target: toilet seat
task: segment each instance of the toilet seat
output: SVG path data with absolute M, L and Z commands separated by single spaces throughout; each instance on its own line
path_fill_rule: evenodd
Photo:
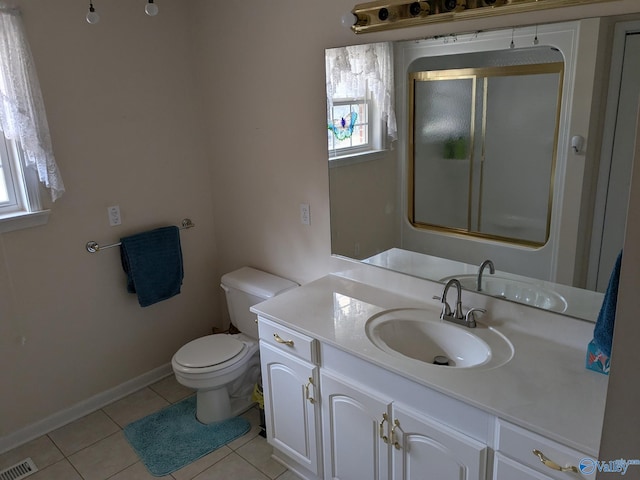
M 229 335 L 219 334 L 215 335 L 210 335 L 196 339 L 188 343 L 179 349 L 174 356 L 174 359 L 177 364 L 188 369 L 205 369 L 225 363 L 233 359 L 242 353 L 248 347 L 245 343 Z

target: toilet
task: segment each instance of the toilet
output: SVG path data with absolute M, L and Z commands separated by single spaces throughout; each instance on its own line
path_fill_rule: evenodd
M 193 340 L 179 349 L 172 358 L 172 367 L 178 382 L 197 391 L 197 419 L 204 424 L 215 423 L 239 415 L 253 405 L 251 398 L 252 392 L 260 374 L 260 365 L 257 322 L 256 315 L 250 312 L 250 307 L 299 285 L 291 281 L 250 267 L 244 267 L 222 276 L 221 285 L 225 294 L 231 322 L 242 333 L 234 334 L 213 334 Z

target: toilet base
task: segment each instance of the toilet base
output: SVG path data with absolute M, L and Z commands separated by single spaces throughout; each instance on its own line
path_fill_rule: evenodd
M 202 424 L 209 424 L 223 421 L 241 414 L 250 408 L 255 404 L 249 396 L 245 396 L 236 398 L 230 398 L 226 386 L 218 389 L 203 391 L 201 390 L 197 392 L 196 409 L 196 417 Z
M 222 421 L 239 415 L 252 407 L 255 403 L 252 399 L 252 395 L 253 389 L 260 375 L 260 362 L 259 355 L 256 355 L 251 358 L 246 367 L 246 369 L 241 376 L 231 383 L 216 389 L 202 390 L 197 390 L 197 406 L 196 417 L 201 423 L 208 424 Z

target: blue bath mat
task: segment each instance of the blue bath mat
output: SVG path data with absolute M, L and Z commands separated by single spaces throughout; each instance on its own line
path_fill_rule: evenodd
M 196 418 L 196 397 L 194 396 L 131 423 L 124 428 L 126 438 L 137 453 L 149 471 L 155 476 L 165 476 L 181 468 L 243 435 L 250 430 L 250 423 L 242 417 L 236 417 L 222 422 L 206 425 L 199 422 Z

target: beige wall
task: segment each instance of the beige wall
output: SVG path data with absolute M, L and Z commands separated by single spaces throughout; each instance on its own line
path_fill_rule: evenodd
M 83 20 L 87 5 L 73 0 L 21 0 L 48 110 L 54 146 L 68 191 L 53 207 L 50 225 L 2 235 L 0 287 L 13 282 L 15 297 L 0 291 L 0 391 L 0 435 L 8 434 L 168 362 L 179 345 L 209 329 L 223 305 L 217 286 L 220 274 L 247 263 L 304 283 L 343 266 L 330 256 L 329 209 L 325 125 L 324 49 L 350 43 L 390 40 L 507 25 L 569 19 L 582 14 L 596 15 L 604 7 L 580 7 L 479 22 L 416 28 L 357 37 L 339 25 L 340 16 L 354 4 L 343 0 L 304 2 L 297 0 L 226 2 L 203 0 L 163 0 L 159 17 L 151 19 L 142 14 L 142 2 L 112 0 L 100 3 L 101 23 L 91 27 Z M 126 294 L 117 251 L 109 250 L 91 255 L 83 250 L 86 240 L 107 242 L 148 227 L 179 221 L 184 215 L 195 219 L 196 229 L 182 233 L 186 278 L 181 296 L 142 310 L 132 295 Z M 119 203 L 125 223 L 120 227 L 108 227 L 105 207 Z M 607 3 L 608 11 L 640 10 L 637 0 Z M 311 226 L 300 225 L 299 203 L 311 204 Z M 23 334 L 28 340 L 23 347 L 18 340 Z
M 339 166 L 332 166 L 329 171 L 331 234 L 331 252 L 351 258 L 364 259 L 394 247 L 400 247 L 400 209 L 398 187 L 398 174 L 397 151 L 393 150 L 383 157 L 363 162 Z
M 212 208 L 210 168 L 197 109 L 199 99 L 195 88 L 188 9 L 182 2 L 163 2 L 161 15 L 152 19 L 143 14 L 144 3 L 127 0 L 100 2 L 102 22 L 91 27 L 84 19 L 88 3 L 71 0 L 25 0 L 20 3 L 42 86 L 54 148 L 68 192 L 53 205 L 49 225 L 3 234 L 0 252 L 0 420 L 0 437 L 169 362 L 172 355 L 184 342 L 209 331 L 220 305 Z M 181 295 L 148 308 L 140 308 L 135 295 L 127 294 L 118 248 L 90 254 L 83 247 L 90 239 L 104 244 L 115 242 L 122 236 L 158 226 L 178 223 L 188 215 L 197 227 L 181 234 L 186 274 Z M 123 225 L 109 227 L 106 207 L 120 204 Z

